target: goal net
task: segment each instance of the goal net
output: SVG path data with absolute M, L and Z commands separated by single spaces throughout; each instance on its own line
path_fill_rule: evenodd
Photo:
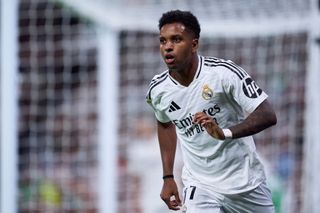
M 154 75 L 167 69 L 159 56 L 157 22 L 162 12 L 174 9 L 191 10 L 199 19 L 202 29 L 199 54 L 233 60 L 247 71 L 267 93 L 278 117 L 278 125 L 255 136 L 258 152 L 264 160 L 276 210 L 278 213 L 301 212 L 305 202 L 302 182 L 306 172 L 303 166 L 305 139 L 306 81 L 309 70 L 310 22 L 311 7 L 315 3 L 311 0 L 252 0 L 244 2 L 239 0 L 214 1 L 210 0 L 193 1 L 185 0 L 90 0 L 20 0 L 18 13 L 19 17 L 18 58 L 19 69 L 18 110 L 19 114 L 18 133 L 18 212 L 104 212 L 109 210 L 99 208 L 99 202 L 112 202 L 108 200 L 101 201 L 101 191 L 108 194 L 108 189 L 101 189 L 99 177 L 101 160 L 99 152 L 100 143 L 114 143 L 107 138 L 101 141 L 97 136 L 101 130 L 99 124 L 102 116 L 114 113 L 117 121 L 113 130 L 117 136 L 115 154 L 114 165 L 116 174 L 106 174 L 105 178 L 112 177 L 116 180 L 114 199 L 117 213 L 162 213 L 167 211 L 165 205 L 160 198 L 162 169 L 155 127 L 155 120 L 152 111 L 145 101 L 148 84 Z M 109 63 L 115 59 L 107 57 L 101 61 L 101 54 L 105 51 L 114 51 L 117 65 L 110 72 L 117 73 L 116 84 L 112 91 L 99 91 L 99 85 L 105 83 L 99 77 L 100 65 Z M 102 49 L 99 42 L 99 33 L 101 29 L 115 36 L 118 49 Z M 110 106 L 116 104 L 118 110 L 113 112 L 111 108 L 99 109 L 99 97 L 116 92 L 117 98 L 108 100 Z M 178 151 L 175 173 L 178 178 L 181 171 L 182 163 Z M 183 185 L 179 182 L 179 190 Z
M 18 37 L 19 45 L 19 91 L 18 156 L 18 190 L 19 195 L 18 206 L 18 212 L 97 212 L 97 190 L 99 186 L 96 184 L 98 174 L 97 168 L 98 162 L 97 153 L 97 44 L 95 31 L 88 21 L 72 13 L 61 5 L 54 2 L 39 0 L 20 0 L 19 5 L 19 33 Z

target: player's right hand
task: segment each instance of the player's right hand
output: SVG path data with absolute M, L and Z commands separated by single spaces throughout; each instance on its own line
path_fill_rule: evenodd
M 161 199 L 165 202 L 169 209 L 174 210 L 180 210 L 181 205 L 181 201 L 179 195 L 178 189 L 175 180 L 172 178 L 168 179 L 165 179 L 163 185 L 162 190 L 160 195 Z
M 198 112 L 194 114 L 193 122 L 200 125 L 204 127 L 209 134 L 214 138 L 221 140 L 224 140 L 225 138 L 224 134 L 222 130 L 218 125 L 214 119 L 213 119 L 205 113 L 203 112 Z

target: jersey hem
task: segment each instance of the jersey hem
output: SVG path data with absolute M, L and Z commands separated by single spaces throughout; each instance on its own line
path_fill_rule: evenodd
M 266 177 L 261 177 L 255 180 L 255 184 L 251 185 L 249 185 L 245 188 L 239 190 L 233 189 L 220 189 L 213 186 L 212 184 L 208 183 L 204 183 L 204 181 L 197 180 L 195 177 L 190 177 L 191 173 L 190 175 L 185 174 L 185 173 L 187 169 L 184 166 L 183 171 L 183 176 L 185 175 L 189 177 L 182 177 L 182 181 L 185 186 L 188 186 L 193 185 L 197 187 L 211 191 L 222 194 L 229 195 L 233 195 L 238 194 L 245 193 L 252 190 L 256 188 L 262 183 L 265 181 L 266 181 Z

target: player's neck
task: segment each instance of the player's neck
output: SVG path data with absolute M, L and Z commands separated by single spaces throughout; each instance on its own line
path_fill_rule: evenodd
M 192 59 L 186 67 L 185 69 L 181 70 L 174 70 L 170 71 L 170 75 L 182 85 L 187 87 L 188 86 L 190 85 L 193 80 L 198 68 L 198 56 L 199 55 L 195 54 Z

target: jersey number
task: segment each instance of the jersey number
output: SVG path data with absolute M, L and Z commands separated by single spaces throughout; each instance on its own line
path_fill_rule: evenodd
M 189 200 L 193 200 L 196 188 L 195 186 L 190 186 L 191 190 L 190 197 L 189 195 Z M 185 194 L 184 198 L 186 199 L 188 188 L 186 188 L 184 192 L 184 196 Z

